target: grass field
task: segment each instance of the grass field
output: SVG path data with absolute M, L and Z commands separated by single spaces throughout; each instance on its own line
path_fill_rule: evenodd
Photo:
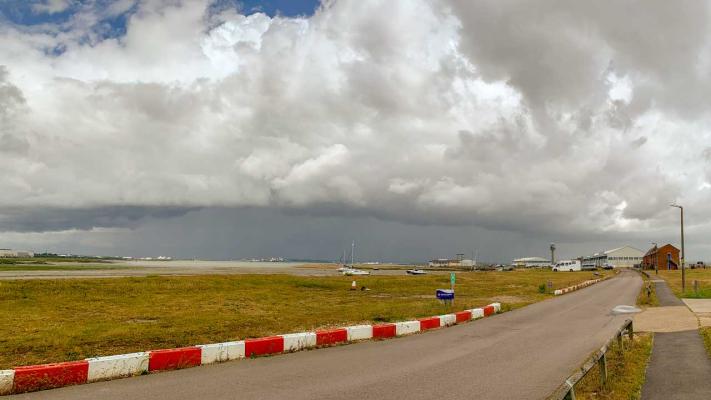
M 601 399 L 606 400 L 633 400 L 641 398 L 641 389 L 645 379 L 646 369 L 651 353 L 652 348 L 653 336 L 647 333 L 642 334 L 637 333 L 631 347 L 629 340 L 625 340 L 626 351 L 620 352 L 616 340 L 607 354 L 608 382 L 605 388 L 601 388 L 599 369 L 597 365 L 576 385 L 576 399 L 583 400 Z
M 352 277 L 300 277 L 284 275 L 235 275 L 229 276 L 160 277 L 101 279 L 2 281 L 0 287 L 0 369 L 22 365 L 82 359 L 87 357 L 224 341 L 367 322 L 390 321 L 441 314 L 452 311 L 434 299 L 434 289 L 449 287 L 448 275 L 408 276 L 374 276 L 357 278 L 358 286 L 368 286 L 369 291 L 349 291 Z M 532 270 L 507 272 L 469 272 L 457 274 L 456 298 L 453 309 L 460 310 L 499 301 L 505 310 L 519 307 L 551 297 L 551 293 L 542 293 L 540 286 L 551 280 L 554 290 L 592 278 L 591 272 L 567 273 Z
M 686 289 L 685 293 L 682 293 L 681 270 L 663 271 L 659 270 L 659 276 L 664 279 L 677 297 L 684 298 L 711 298 L 711 268 L 705 269 L 686 269 Z M 694 291 L 694 281 L 698 281 L 699 292 Z M 654 278 L 654 271 L 649 271 L 650 275 Z

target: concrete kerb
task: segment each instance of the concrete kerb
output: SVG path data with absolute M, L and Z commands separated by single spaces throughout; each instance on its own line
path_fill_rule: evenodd
M 0 395 L 4 395 L 11 394 L 13 390 L 13 387 L 15 371 L 13 370 L 0 370 Z
M 201 348 L 201 364 L 203 365 L 222 362 L 244 358 L 245 358 L 245 346 L 244 341 L 233 341 L 235 342 L 216 343 L 212 344 L 200 345 L 196 346 Z
M 149 364 L 149 353 L 145 352 L 135 353 L 92 358 L 87 359 L 89 365 L 87 382 L 93 382 L 120 378 L 143 374 L 148 372 Z
M 67 364 L 76 364 L 83 363 L 88 369 L 80 381 L 70 376 L 65 385 L 88 383 L 99 381 L 117 379 L 165 370 L 216 363 L 246 358 L 245 341 L 207 344 L 178 349 L 168 349 L 92 358 Z M 260 354 L 275 354 L 302 350 L 317 347 L 317 332 L 303 332 L 275 336 L 261 339 L 284 342 L 279 352 L 265 352 Z M 170 351 L 178 352 L 182 351 L 191 352 L 196 356 L 199 351 L 199 360 L 186 359 L 184 364 L 171 359 L 161 361 L 166 364 L 166 368 L 150 368 L 152 356 L 164 356 Z M 375 335 L 373 325 L 356 325 L 343 328 L 347 333 L 347 342 L 362 340 L 373 339 Z M 18 392 L 17 372 L 13 370 L 0 370 L 0 396 Z M 395 328 L 395 336 L 409 335 L 422 331 L 419 319 L 389 324 Z M 501 303 L 492 303 L 485 307 L 468 310 L 472 321 L 485 317 L 492 308 L 495 314 L 501 312 Z M 438 326 L 445 327 L 457 324 L 456 314 L 447 314 L 426 319 L 438 319 Z M 32 367 L 40 369 L 61 364 L 18 367 L 22 371 Z M 39 383 L 37 387 L 29 390 L 39 390 L 63 386 L 54 384 L 45 388 Z M 259 339 L 249 339 L 251 344 Z
M 593 280 L 589 280 L 582 283 L 561 289 L 558 289 L 554 291 L 554 295 L 557 296 L 581 289 L 602 281 L 608 279 L 607 276 L 606 278 L 602 278 Z
M 310 332 L 304 332 L 302 333 L 296 333 L 280 335 L 284 338 L 284 352 L 291 352 L 316 347 L 316 333 Z
M 402 336 L 416 333 L 420 331 L 420 321 L 415 320 L 415 321 L 395 322 L 396 330 L 396 336 Z
M 454 314 L 447 314 L 443 315 L 439 316 L 440 323 L 440 327 L 444 327 L 449 326 L 456 324 L 456 315 Z

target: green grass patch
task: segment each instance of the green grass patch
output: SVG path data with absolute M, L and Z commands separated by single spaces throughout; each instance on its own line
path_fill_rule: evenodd
M 650 279 L 645 276 L 641 274 L 643 278 L 644 282 L 636 301 L 637 306 L 648 307 L 655 307 L 659 306 L 658 298 L 656 292 L 656 286 Z
M 0 369 L 23 365 L 74 360 L 88 357 L 217 342 L 377 321 L 397 321 L 446 313 L 485 305 L 495 301 L 501 302 L 504 310 L 509 310 L 551 297 L 551 293 L 539 293 L 540 282 L 552 281 L 554 288 L 566 287 L 591 278 L 589 273 L 558 273 L 542 270 L 505 272 L 462 272 L 457 274 L 456 298 L 452 309 L 433 298 L 435 289 L 449 287 L 449 275 L 342 277 L 301 277 L 285 275 L 246 275 L 212 276 L 0 281 Z M 349 291 L 353 279 L 359 286 L 366 286 L 370 291 Z
M 701 335 L 708 355 L 711 357 L 711 327 L 702 327 L 698 329 Z
M 677 297 L 684 298 L 711 298 L 711 267 L 704 269 L 686 269 L 686 290 L 682 294 L 682 277 L 681 270 L 663 271 L 659 270 L 659 277 L 663 278 Z M 698 292 L 694 288 L 694 281 L 698 281 Z
M 607 400 L 635 400 L 641 398 L 641 388 L 645 381 L 646 368 L 651 354 L 653 339 L 652 333 L 636 333 L 633 342 L 625 338 L 624 342 L 625 350 L 621 351 L 615 340 L 607 354 L 608 381 L 606 387 L 601 387 L 599 363 L 575 386 L 576 398 L 580 400 L 602 399 Z

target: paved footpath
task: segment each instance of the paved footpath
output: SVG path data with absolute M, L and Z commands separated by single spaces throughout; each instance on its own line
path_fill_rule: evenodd
M 75 400 L 180 399 L 288 399 L 292 400 L 311 399 L 408 399 L 543 399 L 556 389 L 590 354 L 610 338 L 628 316 L 611 314 L 611 309 L 619 304 L 633 305 L 643 282 L 635 272 L 622 272 L 619 276 L 575 292 L 540 302 L 517 310 L 470 323 L 411 336 L 378 342 L 368 342 L 277 356 L 231 362 L 176 371 L 21 395 L 8 399 L 70 399 Z
M 691 312 L 672 292 L 664 281 L 655 281 L 656 289 L 660 305 L 656 310 L 649 307 L 648 311 L 657 312 L 656 317 L 664 317 L 654 325 L 662 328 L 655 333 L 652 354 L 647 370 L 646 380 L 642 390 L 642 400 L 706 400 L 711 399 L 711 363 L 698 331 L 698 323 L 695 316 Z M 644 322 L 647 311 L 639 315 Z M 689 324 L 690 316 L 695 324 Z M 643 329 L 637 326 L 638 331 Z

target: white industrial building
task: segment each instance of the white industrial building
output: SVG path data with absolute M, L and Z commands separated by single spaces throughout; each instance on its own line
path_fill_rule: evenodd
M 476 266 L 475 261 L 467 259 L 435 259 L 428 262 L 429 267 L 437 268 L 458 267 L 472 267 Z
M 631 268 L 642 263 L 644 253 L 643 251 L 628 245 L 620 247 L 591 255 L 583 258 L 583 264 L 593 264 L 597 267 L 604 267 L 606 264 L 616 268 L 626 267 Z
M 514 259 L 512 263 L 513 266 L 521 268 L 549 267 L 551 267 L 551 260 L 540 257 L 525 257 L 523 258 Z

